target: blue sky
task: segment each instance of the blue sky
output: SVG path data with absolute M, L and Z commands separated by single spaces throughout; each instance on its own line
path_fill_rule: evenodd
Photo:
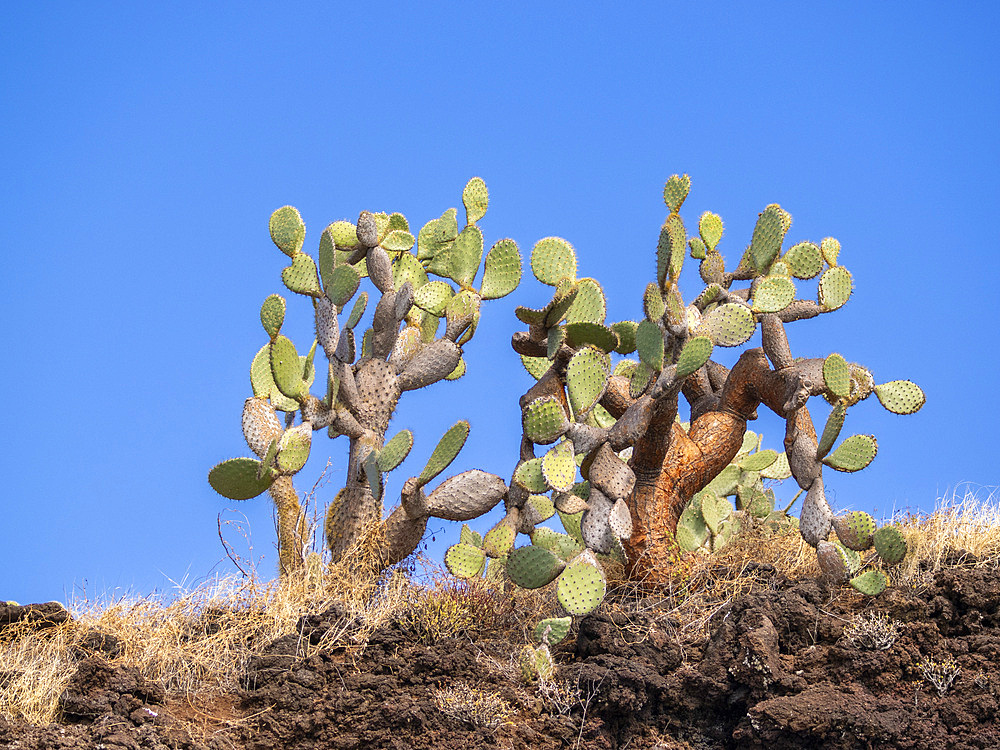
M 793 215 L 790 241 L 837 236 L 857 291 L 842 311 L 790 327 L 793 354 L 822 357 L 833 350 L 870 367 L 879 381 L 908 377 L 924 386 L 929 402 L 917 416 L 895 417 L 871 400 L 852 410 L 846 429 L 878 436 L 880 455 L 865 472 L 827 478 L 835 504 L 886 514 L 901 508 L 925 509 L 966 482 L 985 493 L 1000 483 L 1000 420 L 989 390 L 996 382 L 1000 337 L 992 305 L 998 270 L 998 63 L 994 34 L 1000 14 L 992 3 L 801 4 L 645 3 L 434 4 L 230 3 L 117 4 L 29 3 L 5 9 L 0 55 L 1 181 L 7 218 L 0 226 L 5 263 L 0 299 L 4 358 L 0 384 L 12 410 L 2 445 L 8 468 L 0 533 L 0 599 L 36 601 L 131 590 L 142 594 L 233 570 L 218 540 L 217 515 L 229 507 L 246 516 L 261 575 L 272 576 L 275 560 L 270 501 L 227 502 L 207 486 L 206 471 L 219 460 L 248 453 L 239 428 L 250 360 L 264 341 L 257 310 L 268 293 L 290 297 L 286 329 L 307 346 L 309 307 L 280 284 L 284 257 L 268 240 L 267 217 L 280 205 L 298 206 L 308 228 L 306 248 L 314 252 L 323 226 L 366 210 L 402 211 L 417 228 L 459 202 L 466 180 L 479 174 L 490 188 L 490 210 L 481 224 L 488 244 L 512 236 L 526 257 L 537 239 L 556 234 L 576 245 L 582 274 L 600 279 L 610 298 L 609 319 L 638 319 L 661 221 L 663 181 L 673 172 L 688 172 L 694 186 L 682 213 L 691 232 L 702 210 L 714 210 L 726 220 L 723 254 L 739 257 L 762 207 L 776 201 Z M 548 292 L 529 275 L 515 294 L 485 306 L 482 326 L 467 351 L 468 375 L 404 397 L 393 428 L 411 427 L 417 440 L 410 458 L 390 478 L 389 494 L 420 469 L 439 435 L 460 417 L 472 422 L 472 435 L 452 470 L 480 467 L 508 477 L 515 462 L 519 429 L 517 398 L 531 383 L 509 346 L 515 304 L 542 305 Z M 337 489 L 346 444 L 321 439 L 296 484 L 307 490 L 332 455 L 334 472 L 319 498 L 325 503 Z M 458 538 L 458 524 L 431 522 L 433 557 Z M 761 417 L 766 446 L 780 445 L 781 424 Z M 681 284 L 689 298 L 702 288 L 690 261 Z M 246 543 L 229 529 L 229 540 L 246 555 Z

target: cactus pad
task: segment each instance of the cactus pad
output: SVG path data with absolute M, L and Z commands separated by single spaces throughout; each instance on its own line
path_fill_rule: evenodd
M 549 488 L 542 473 L 542 468 L 541 466 L 542 458 L 538 457 L 522 462 L 515 471 L 514 476 L 515 481 L 530 492 L 537 493 L 546 492 Z
M 892 565 L 899 563 L 905 556 L 907 552 L 907 545 L 904 537 L 898 527 L 889 525 L 881 528 L 874 532 L 872 539 L 875 550 L 885 563 Z
M 790 477 L 791 473 L 786 452 L 782 452 L 777 455 L 775 462 L 765 468 L 760 470 L 760 473 L 763 478 L 777 480 L 781 481 Z
M 569 490 L 575 482 L 577 466 L 575 461 L 572 442 L 564 440 L 551 448 L 541 459 L 541 470 L 547 486 L 560 491 Z
M 657 249 L 657 277 L 660 287 L 664 288 L 668 279 L 672 282 L 676 281 L 680 273 L 686 254 L 687 245 L 685 228 L 679 214 L 671 213 L 661 228 Z
M 733 507 L 729 500 L 723 497 L 719 497 L 710 492 L 701 492 L 699 497 L 702 519 L 713 535 L 720 534 L 722 522 L 726 520 L 732 515 Z
M 776 461 L 778 456 L 777 452 L 771 449 L 764 449 L 746 456 L 739 463 L 740 469 L 747 472 L 759 472 L 769 467 Z
M 368 296 L 367 292 L 362 292 L 355 301 L 347 320 L 344 324 L 344 328 L 350 330 L 356 327 L 365 311 L 368 300 Z
M 606 441 L 593 453 L 588 470 L 588 476 L 591 486 L 598 489 L 609 498 L 616 499 L 628 497 L 631 493 L 636 481 L 635 474 L 625 461 L 620 458 L 612 449 Z
M 754 292 L 754 298 L 753 311 L 759 313 L 776 313 L 786 308 L 794 299 L 796 290 L 793 282 L 784 276 L 776 275 L 768 275 L 761 280 Z
M 537 380 L 541 378 L 550 367 L 552 363 L 545 357 L 532 357 L 520 355 L 521 362 L 527 372 Z
M 571 282 L 576 280 L 577 264 L 576 254 L 571 244 L 561 238 L 549 237 L 538 241 L 533 248 L 530 261 L 532 270 L 536 278 L 544 284 L 555 286 L 563 279 L 568 278 Z
M 838 438 L 844 423 L 847 407 L 845 403 L 841 401 L 834 405 L 828 417 L 818 443 L 816 458 L 821 460 L 827 455 Z
M 449 256 L 449 266 L 447 275 L 464 288 L 470 287 L 479 269 L 483 254 L 484 242 L 482 232 L 477 226 L 469 224 L 460 232 L 451 249 Z
M 404 429 L 387 441 L 378 456 L 377 463 L 380 472 L 389 472 L 399 466 L 411 450 L 413 443 L 413 434 L 408 430 Z
M 415 244 L 415 239 L 413 235 L 407 231 L 402 229 L 391 229 L 382 240 L 380 244 L 387 252 L 400 253 L 408 251 Z
M 434 449 L 425 467 L 418 478 L 418 483 L 424 485 L 431 481 L 439 474 L 446 469 L 458 454 L 464 445 L 469 433 L 469 423 L 464 420 L 460 420 L 447 430 Z
M 799 526 L 801 535 L 806 542 L 814 547 L 827 538 L 832 526 L 833 515 L 825 496 L 822 477 L 817 477 L 813 482 L 808 491 L 802 507 Z
M 272 213 L 269 222 L 269 228 L 271 239 L 280 250 L 291 258 L 301 251 L 305 235 L 305 226 L 298 211 L 294 207 L 285 206 Z
M 281 424 L 276 415 L 274 407 L 264 399 L 259 397 L 246 399 L 242 417 L 242 425 L 244 436 L 248 445 L 257 456 L 264 456 L 273 440 L 280 437 L 283 431 Z
M 782 258 L 790 273 L 795 277 L 801 279 L 812 279 L 821 272 L 823 265 L 823 258 L 820 248 L 811 242 L 799 242 L 786 252 Z
M 573 557 L 584 549 L 580 540 L 568 534 L 556 532 L 546 527 L 537 527 L 531 533 L 531 540 L 534 545 L 546 548 L 565 561 Z
M 427 511 L 431 516 L 445 520 L 466 521 L 484 514 L 493 508 L 507 493 L 507 485 L 499 476 L 477 469 L 473 469 L 448 478 L 427 497 Z
M 709 211 L 705 211 L 699 219 L 699 233 L 708 250 L 712 251 L 716 250 L 717 246 L 720 241 L 724 231 L 724 226 L 721 217 Z
M 620 539 L 627 539 L 633 534 L 633 525 L 631 513 L 627 502 L 623 499 L 619 497 L 615 502 L 608 520 L 609 525 L 613 533 Z
M 823 369 L 823 376 L 827 389 L 835 396 L 845 400 L 850 395 L 851 381 L 850 367 L 844 358 L 840 354 L 832 353 L 824 360 Z
M 606 590 L 606 582 L 602 571 L 594 564 L 579 558 L 566 567 L 558 578 L 557 589 L 557 597 L 560 604 L 569 615 L 585 615 L 597 608 L 603 600 Z
M 713 346 L 711 339 L 706 336 L 699 336 L 688 340 L 681 351 L 676 364 L 677 368 L 675 376 L 678 380 L 682 380 L 694 373 L 707 363 L 712 354 Z
M 534 636 L 537 641 L 551 646 L 561 642 L 568 635 L 572 622 L 572 617 L 563 617 L 559 618 L 550 618 L 544 619 L 537 623 L 534 630 Z
M 657 324 L 645 320 L 640 322 L 636 332 L 636 341 L 637 349 L 641 362 L 653 371 L 663 370 L 664 345 L 662 332 Z
M 486 562 L 486 556 L 482 548 L 464 542 L 449 547 L 445 553 L 444 560 L 446 566 L 451 574 L 460 579 L 468 579 L 477 576 L 482 572 Z
M 260 316 L 261 322 L 269 337 L 273 340 L 279 333 L 285 317 L 286 304 L 284 298 L 276 294 L 272 294 L 266 298 L 261 307 Z
M 509 513 L 485 534 L 483 542 L 483 549 L 488 556 L 495 558 L 507 557 L 513 547 L 516 536 L 515 519 Z
M 822 539 L 817 546 L 816 551 L 820 569 L 826 577 L 838 584 L 846 582 L 850 576 L 849 569 L 836 545 Z
M 569 345 L 575 348 L 579 348 L 587 345 L 594 346 L 606 353 L 616 350 L 619 344 L 618 336 L 610 329 L 599 323 L 587 322 L 575 322 L 565 325 L 566 340 Z
M 666 181 L 663 194 L 664 201 L 672 213 L 677 213 L 682 205 L 687 196 L 690 189 L 691 181 L 688 174 L 680 175 L 674 174 Z
M 278 442 L 277 467 L 282 474 L 293 474 L 299 471 L 307 461 L 311 446 L 312 426 L 306 422 L 297 426 L 285 430 Z
M 439 317 L 444 314 L 448 304 L 454 295 L 454 290 L 446 281 L 436 280 L 427 283 L 415 291 L 413 302 L 416 306 L 425 311 Z
M 615 547 L 615 538 L 609 523 L 610 516 L 614 503 L 595 488 L 591 493 L 588 501 L 589 507 L 583 514 L 581 520 L 581 532 L 584 542 L 589 549 L 601 554 L 608 554 Z
M 754 269 L 759 273 L 765 273 L 778 254 L 786 233 L 791 223 L 791 216 L 777 204 L 771 204 L 760 214 L 753 233 L 749 253 Z
M 877 529 L 877 525 L 873 517 L 864 511 L 853 511 L 843 516 L 833 518 L 833 526 L 838 538 L 842 544 L 850 550 L 863 551 L 870 549 L 873 544 L 873 535 Z
M 823 258 L 830 266 L 836 266 L 841 247 L 839 241 L 831 237 L 823 239 L 821 243 L 820 248 Z
M 496 243 L 486 255 L 480 293 L 483 299 L 498 299 L 510 294 L 519 284 L 522 273 L 521 257 L 516 243 L 511 239 L 503 239 Z
M 848 472 L 853 472 L 861 470 L 868 466 L 877 454 L 877 442 L 872 435 L 852 435 L 841 443 L 839 447 L 824 458 L 823 463 L 839 471 Z
M 601 351 L 593 347 L 586 346 L 575 353 L 568 363 L 566 373 L 566 384 L 569 401 L 574 413 L 579 415 L 590 411 L 604 393 L 609 375 L 606 357 Z
M 569 423 L 562 405 L 555 397 L 547 396 L 535 399 L 526 406 L 522 414 L 522 421 L 524 432 L 528 439 L 537 444 L 549 444 L 554 442 L 566 432 Z
M 320 297 L 321 291 L 315 263 L 309 254 L 299 252 L 292 257 L 292 265 L 282 270 L 282 281 L 289 290 L 301 294 Z
M 518 586 L 529 589 L 536 589 L 546 585 L 555 579 L 566 567 L 565 563 L 550 551 L 544 548 L 531 545 L 518 548 L 510 552 L 506 568 L 508 577 Z
M 850 585 L 860 593 L 869 596 L 875 596 L 883 592 L 886 588 L 888 584 L 887 578 L 883 572 L 878 570 L 869 570 L 855 577 L 850 580 Z
M 661 319 L 666 311 L 666 307 L 663 298 L 662 293 L 655 283 L 650 282 L 645 289 L 643 297 L 643 308 L 646 319 L 651 322 L 655 323 Z
M 820 305 L 827 310 L 834 310 L 839 308 L 847 302 L 853 290 L 853 281 L 850 272 L 842 266 L 834 266 L 826 270 L 821 277 L 818 286 L 818 300 Z
M 914 413 L 922 407 L 926 400 L 926 396 L 918 385 L 908 380 L 898 380 L 874 386 L 875 392 L 881 404 L 890 412 L 901 415 Z
M 258 496 L 269 488 L 278 474 L 269 470 L 261 472 L 261 462 L 254 459 L 240 457 L 221 462 L 211 469 L 208 476 L 209 483 L 215 491 L 229 499 L 236 500 L 246 500 Z
M 306 393 L 306 385 L 304 381 L 302 361 L 296 351 L 294 344 L 286 337 L 279 335 L 269 345 L 270 366 L 274 382 L 281 394 L 289 398 L 298 399 Z
M 582 278 L 577 283 L 577 295 L 566 312 L 565 319 L 567 323 L 584 323 L 603 324 L 606 317 L 606 299 L 600 284 L 592 278 Z
M 692 333 L 696 335 L 708 335 L 716 345 L 726 347 L 737 346 L 747 341 L 753 334 L 756 328 L 756 323 L 752 311 L 746 306 L 736 303 L 728 303 L 719 306 L 703 317 L 701 325 Z
M 634 321 L 620 321 L 611 325 L 611 329 L 617 336 L 620 344 L 615 348 L 615 352 L 625 355 L 631 354 L 636 348 L 636 332 L 638 327 L 638 323 Z

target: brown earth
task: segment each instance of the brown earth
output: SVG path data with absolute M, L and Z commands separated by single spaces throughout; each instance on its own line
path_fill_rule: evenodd
M 598 612 L 579 621 L 568 639 L 555 648 L 558 675 L 544 686 L 524 685 L 515 664 L 518 645 L 502 640 L 472 642 L 455 638 L 420 644 L 401 624 L 377 630 L 362 649 L 309 650 L 330 626 L 343 625 L 345 614 L 338 608 L 299 620 L 297 631 L 279 639 L 246 666 L 245 691 L 190 703 L 173 700 L 115 657 L 114 645 L 97 638 L 60 699 L 62 721 L 42 727 L 0 723 L 0 748 L 57 750 L 83 748 L 306 748 L 346 750 L 354 748 L 579 748 L 589 750 L 660 748 L 736 748 L 778 750 L 808 748 L 1000 748 L 1000 576 L 986 568 L 953 568 L 937 572 L 916 589 L 891 589 L 873 600 L 811 580 L 789 580 L 769 566 L 758 567 L 752 591 L 716 609 L 706 628 L 687 630 L 644 600 L 611 596 Z M 874 611 L 899 622 L 898 632 L 888 649 L 870 648 L 847 626 Z M 925 673 L 941 675 L 949 659 L 960 669 L 953 684 L 937 691 Z

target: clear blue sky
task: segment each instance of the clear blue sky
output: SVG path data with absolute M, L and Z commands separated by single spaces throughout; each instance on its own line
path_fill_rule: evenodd
M 145 593 L 232 569 L 217 538 L 217 514 L 228 507 L 247 514 L 261 573 L 270 576 L 275 566 L 270 501 L 227 502 L 207 486 L 206 471 L 219 460 L 248 453 L 239 428 L 250 360 L 264 341 L 257 310 L 268 293 L 286 293 L 291 307 L 287 326 L 298 343 L 310 336 L 306 302 L 285 292 L 280 280 L 284 258 L 268 239 L 267 218 L 279 205 L 297 205 L 306 221 L 311 252 L 325 224 L 366 210 L 402 211 L 416 227 L 460 202 L 460 190 L 473 174 L 485 178 L 492 198 L 483 226 L 488 244 L 509 235 L 526 254 L 542 236 L 561 235 L 577 246 L 582 274 L 597 277 L 611 296 L 609 319 L 638 318 L 663 217 L 662 184 L 672 172 L 688 172 L 694 184 L 683 214 L 690 230 L 703 210 L 719 212 L 728 227 L 722 250 L 738 257 L 763 206 L 777 201 L 793 215 L 791 241 L 837 236 L 857 286 L 844 310 L 791 327 L 794 354 L 819 357 L 835 350 L 870 367 L 879 381 L 908 377 L 923 385 L 929 400 L 918 416 L 894 417 L 872 400 L 852 410 L 845 430 L 877 434 L 881 453 L 866 471 L 827 479 L 837 508 L 926 509 L 963 482 L 988 488 L 1000 484 L 1000 420 L 994 397 L 1000 340 L 993 303 L 999 266 L 997 5 L 990 3 L 740 3 L 338 4 L 334 3 L 34 3 L 5 7 L 0 45 L 0 182 L 4 199 L 0 386 L 11 410 L 2 444 L 7 469 L 0 520 L 0 598 L 26 602 L 127 590 Z M 519 427 L 517 397 L 531 383 L 509 346 L 515 304 L 543 305 L 547 291 L 529 275 L 515 295 L 486 305 L 481 329 L 467 350 L 468 376 L 404 397 L 394 425 L 413 429 L 417 446 L 390 479 L 389 495 L 421 467 L 439 435 L 459 417 L 472 422 L 471 438 L 452 470 L 480 467 L 508 477 L 515 462 Z M 330 454 L 336 471 L 320 498 L 328 501 L 341 481 L 345 443 L 321 439 L 297 484 L 307 490 Z M 457 539 L 458 524 L 436 522 L 432 556 Z M 761 418 L 767 446 L 780 445 L 781 425 Z M 681 285 L 690 297 L 701 289 L 691 261 Z

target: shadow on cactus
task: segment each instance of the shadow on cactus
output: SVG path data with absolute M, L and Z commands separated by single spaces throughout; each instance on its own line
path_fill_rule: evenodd
M 601 603 L 606 588 L 602 557 L 623 557 L 628 577 L 655 585 L 669 580 L 678 545 L 685 550 L 721 548 L 746 520 L 779 529 L 797 526 L 802 538 L 816 549 L 823 575 L 874 596 L 888 583 L 881 569 L 866 568 L 860 553 L 873 549 L 887 566 L 900 562 L 907 545 L 896 527 L 879 528 L 870 515 L 857 512 L 835 517 L 824 493 L 824 468 L 851 473 L 865 468 L 877 455 L 875 437 L 858 433 L 840 441 L 847 410 L 873 394 L 891 413 L 912 414 L 924 404 L 924 394 L 914 382 L 899 380 L 877 384 L 870 371 L 836 353 L 820 359 L 793 358 L 784 326 L 834 312 L 848 302 L 853 289 L 852 275 L 840 262 L 840 245 L 834 238 L 785 244 L 792 217 L 776 203 L 765 207 L 737 264 L 728 270 L 719 248 L 725 230 L 721 218 L 708 211 L 701 215 L 696 236 L 689 236 L 679 212 L 690 187 L 689 177 L 674 175 L 665 183 L 664 200 L 669 210 L 656 246 L 656 277 L 642 292 L 642 320 L 607 322 L 605 296 L 598 281 L 579 276 L 575 250 L 566 240 L 550 237 L 537 242 L 530 257 L 535 279 L 552 289 L 552 299 L 537 309 L 518 307 L 515 313 L 528 329 L 513 335 L 512 345 L 536 383 L 520 398 L 523 432 L 519 456 L 505 499 L 506 516 L 480 540 L 465 528 L 460 542 L 448 550 L 445 563 L 456 576 L 467 577 L 501 569 L 517 585 L 533 589 L 555 582 L 559 604 L 568 616 L 588 613 Z M 782 452 L 761 448 L 758 436 L 746 430 L 761 404 L 786 421 Z M 787 515 L 798 495 L 781 511 L 761 480 L 792 477 L 805 496 L 798 520 Z M 677 284 L 686 256 L 697 260 L 704 289 L 686 302 Z M 731 370 L 712 360 L 714 348 L 745 345 L 759 326 L 763 347 L 745 350 Z M 820 434 L 815 430 L 806 402 L 821 395 L 833 408 Z M 564 636 L 566 629 L 551 622 L 535 636 L 544 647 Z M 558 512 L 566 533 L 538 525 Z M 681 397 L 690 411 L 690 423 L 680 424 L 678 412 Z M 530 545 L 514 546 L 518 533 L 529 536 Z M 813 279 L 815 292 L 803 289 Z
M 463 376 L 466 366 L 463 354 L 479 323 L 481 302 L 506 296 L 520 284 L 522 263 L 516 243 L 500 239 L 484 256 L 484 237 L 477 223 L 487 212 L 488 194 L 484 181 L 473 177 L 462 192 L 467 222 L 460 230 L 456 208 L 425 224 L 414 237 L 404 215 L 362 212 L 356 224 L 337 220 L 321 233 L 316 259 L 303 251 L 306 229 L 298 212 L 289 205 L 275 211 L 270 220 L 271 239 L 291 262 L 280 274 L 285 287 L 312 302 L 316 334 L 305 355 L 282 331 L 287 301 L 276 293 L 264 300 L 259 316 L 268 340 L 254 356 L 249 373 L 253 396 L 245 401 L 242 423 L 246 442 L 257 458 L 234 458 L 216 465 L 209 473 L 210 486 L 227 498 L 244 501 L 268 491 L 276 507 L 280 572 L 284 575 L 301 568 L 308 545 L 306 520 L 292 479 L 308 460 L 316 431 L 347 439 L 348 464 L 346 484 L 327 507 L 324 535 L 331 559 L 337 561 L 363 538 L 379 531 L 378 564 L 384 567 L 406 558 L 417 546 L 431 517 L 462 521 L 484 514 L 508 494 L 502 478 L 476 469 L 450 477 L 428 495 L 423 489 L 454 461 L 468 436 L 469 424 L 460 420 L 442 436 L 422 472 L 404 482 L 399 506 L 383 521 L 384 475 L 399 466 L 412 448 L 414 436 L 405 429 L 387 439 L 387 428 L 402 393 Z M 355 332 L 365 314 L 370 292 L 358 290 L 367 277 L 378 300 L 359 342 Z M 317 348 L 326 362 L 326 388 L 319 397 L 310 392 L 317 375 Z

